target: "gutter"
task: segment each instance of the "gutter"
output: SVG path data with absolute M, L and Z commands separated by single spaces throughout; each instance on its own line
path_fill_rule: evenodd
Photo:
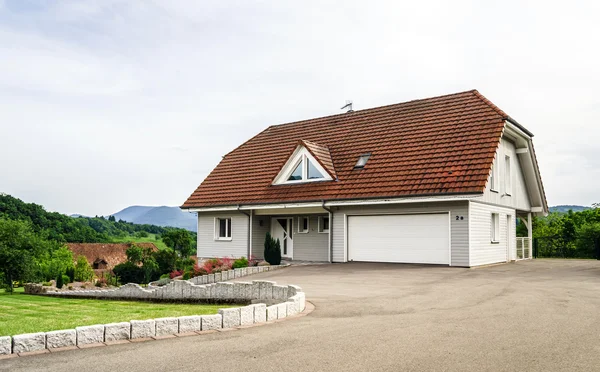
M 329 232 L 328 236 L 329 254 L 329 262 L 332 263 L 333 261 L 333 246 L 332 242 L 333 224 L 333 214 L 332 210 L 325 206 L 325 200 L 322 200 L 322 208 L 328 212 L 329 214 Z
M 247 244 L 247 258 L 250 259 L 251 247 L 251 232 L 252 228 L 251 223 L 251 215 L 252 211 L 249 213 L 240 210 L 240 206 L 238 203 L 237 207 L 237 211 L 247 216 L 248 218 L 248 225 Z

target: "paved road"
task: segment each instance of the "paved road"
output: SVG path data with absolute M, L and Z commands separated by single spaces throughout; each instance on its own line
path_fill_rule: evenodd
M 301 285 L 316 308 L 314 312 L 302 318 L 254 328 L 200 336 L 62 352 L 0 361 L 0 370 L 15 371 L 195 371 L 243 370 L 267 371 L 600 371 L 600 261 L 537 260 L 477 269 L 469 269 L 383 264 L 348 264 L 294 267 L 276 272 L 256 275 L 252 279 L 266 279 Z

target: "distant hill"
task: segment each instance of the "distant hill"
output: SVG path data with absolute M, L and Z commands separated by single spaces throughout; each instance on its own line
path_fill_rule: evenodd
M 559 205 L 555 206 L 549 207 L 550 212 L 552 212 L 567 213 L 570 209 L 574 212 L 578 212 L 586 210 L 591 209 L 591 207 L 576 205 Z
M 138 224 L 149 224 L 167 227 L 173 227 L 184 228 L 190 231 L 196 232 L 197 228 L 197 218 L 195 213 L 190 213 L 182 211 L 179 207 L 159 206 L 161 207 L 143 206 L 130 206 L 112 215 L 117 221 L 122 220 Z

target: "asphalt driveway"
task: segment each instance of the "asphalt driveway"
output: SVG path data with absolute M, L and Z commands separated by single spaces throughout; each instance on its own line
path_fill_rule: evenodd
M 526 262 L 474 269 L 384 264 L 346 264 L 294 267 L 271 273 L 255 275 L 250 279 L 269 279 L 280 283 L 300 285 L 317 308 L 305 317 L 254 328 L 199 336 L 61 352 L 0 361 L 0 370 L 21 371 L 172 371 L 177 370 L 336 371 L 588 371 L 600 369 L 600 261 L 535 260 Z

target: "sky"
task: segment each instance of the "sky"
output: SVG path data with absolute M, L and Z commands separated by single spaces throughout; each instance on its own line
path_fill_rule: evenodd
M 0 191 L 44 206 L 49 210 L 68 214 L 109 215 L 131 205 L 181 205 L 226 153 L 270 125 L 339 113 L 346 100 L 353 100 L 355 110 L 467 90 L 476 89 L 535 134 L 534 141 L 549 205 L 600 203 L 598 188 L 600 181 L 600 72 L 600 2 L 596 1 L 347 1 L 253 1 L 17 0 L 0 0 Z

